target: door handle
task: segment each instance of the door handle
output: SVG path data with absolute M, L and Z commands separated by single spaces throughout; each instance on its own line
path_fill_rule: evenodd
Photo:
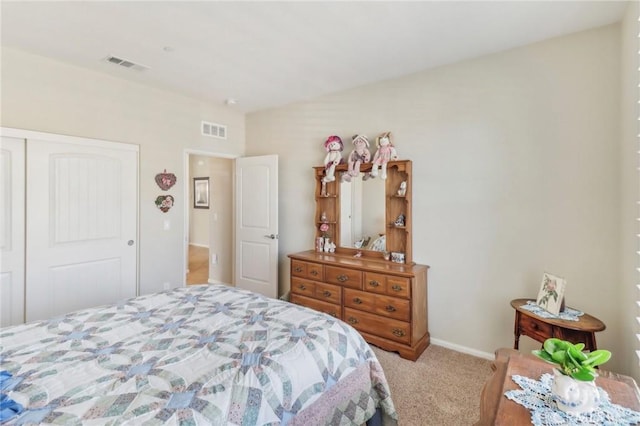
M 134 242 L 133 240 L 128 240 L 127 244 L 129 245 L 127 246 L 131 246 L 135 243 Z
M 274 239 L 278 239 L 278 234 L 271 234 L 267 235 L 264 235 L 264 237 L 269 238 L 273 240 Z

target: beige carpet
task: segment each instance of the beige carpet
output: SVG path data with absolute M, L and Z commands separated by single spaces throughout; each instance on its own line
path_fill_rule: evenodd
M 471 425 L 479 420 L 479 406 L 481 390 L 486 380 L 491 374 L 491 361 L 446 349 L 432 344 L 425 351 L 415 363 L 401 358 L 396 353 L 384 351 L 376 347 L 372 347 L 384 370 L 391 389 L 392 396 L 399 418 L 399 426 L 436 426 Z

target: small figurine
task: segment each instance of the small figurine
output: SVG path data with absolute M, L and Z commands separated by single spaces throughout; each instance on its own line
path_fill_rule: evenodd
M 328 218 L 326 213 L 324 210 L 321 214 L 320 219 L 321 222 L 326 223 L 328 222 Z
M 333 135 L 328 137 L 324 144 L 324 147 L 327 152 L 324 162 L 325 170 L 325 175 L 322 182 L 330 182 L 335 181 L 335 167 L 342 162 L 341 152 L 343 149 L 343 144 L 341 138 L 335 135 Z
M 407 183 L 406 181 L 402 181 L 400 184 L 399 188 L 397 191 L 397 195 L 401 197 L 403 197 L 406 195 Z
M 352 138 L 352 142 L 354 147 L 347 159 L 348 165 L 348 172 L 342 175 L 342 181 L 351 182 L 352 177 L 357 177 L 360 172 L 360 165 L 370 162 L 371 156 L 369 149 L 369 141 L 365 135 L 354 135 Z M 367 175 L 362 179 L 366 180 L 369 176 Z
M 405 218 L 404 214 L 400 214 L 395 221 L 394 224 L 397 227 L 401 227 L 405 226 Z
M 380 179 L 387 179 L 387 165 L 388 161 L 395 160 L 398 158 L 396 151 L 391 139 L 391 132 L 384 132 L 376 138 L 376 143 L 378 148 L 374 156 L 371 174 L 373 177 L 378 176 L 378 167 L 380 167 Z

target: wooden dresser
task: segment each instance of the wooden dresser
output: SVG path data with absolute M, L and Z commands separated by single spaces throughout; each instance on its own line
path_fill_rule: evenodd
M 399 264 L 381 260 L 358 258 L 348 255 L 309 251 L 289 255 L 291 262 L 291 302 L 327 313 L 348 323 L 358 330 L 368 342 L 389 351 L 397 351 L 401 357 L 415 361 L 430 343 L 428 328 L 427 305 L 427 274 L 428 266 L 415 264 Z

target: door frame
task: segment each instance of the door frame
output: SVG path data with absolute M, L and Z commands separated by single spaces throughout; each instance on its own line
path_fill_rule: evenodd
M 183 287 L 187 286 L 188 255 L 189 245 L 189 212 L 191 207 L 189 199 L 190 187 L 189 177 L 190 173 L 189 159 L 190 155 L 195 155 L 216 158 L 234 160 L 242 156 L 241 155 L 191 149 L 183 149 L 183 174 L 184 178 L 183 187 L 183 215 L 184 219 L 183 228 L 183 246 L 182 267 Z M 235 258 L 235 173 L 233 173 L 232 180 L 232 204 L 234 228 L 232 241 L 234 256 Z M 232 281 L 235 282 L 235 272 L 232 268 Z M 208 262 L 212 261 L 209 257 Z

